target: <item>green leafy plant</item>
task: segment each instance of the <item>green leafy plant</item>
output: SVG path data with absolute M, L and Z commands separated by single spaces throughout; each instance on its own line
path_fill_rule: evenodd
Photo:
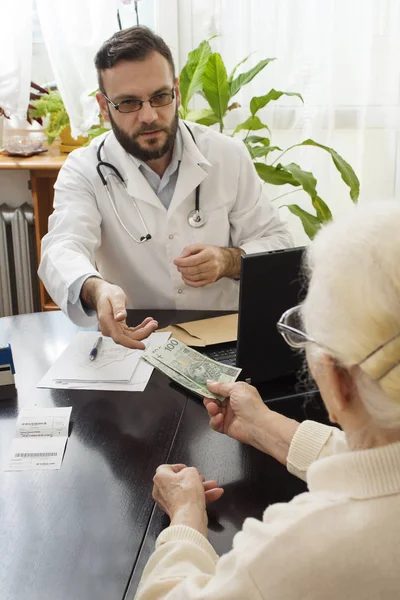
M 283 96 L 295 96 L 303 103 L 303 97 L 297 92 L 287 92 L 271 89 L 267 94 L 251 98 L 250 106 L 250 116 L 233 131 L 233 137 L 240 132 L 246 132 L 243 140 L 252 158 L 259 177 L 265 182 L 276 186 L 289 185 L 296 189 L 278 196 L 274 200 L 303 189 L 309 196 L 314 212 L 306 211 L 297 204 L 284 204 L 290 211 L 301 220 L 304 230 L 310 239 L 314 237 L 322 224 L 332 219 L 332 212 L 317 192 L 317 181 L 312 173 L 304 170 L 294 162 L 283 164 L 280 160 L 292 149 L 302 146 L 312 146 L 327 152 L 330 156 L 344 183 L 348 186 L 351 200 L 356 203 L 359 195 L 359 181 L 352 167 L 333 149 L 310 139 L 305 140 L 286 149 L 271 144 L 271 132 L 267 124 L 263 123 L 257 113 L 270 103 L 278 100 Z M 240 107 L 239 103 L 232 101 L 236 94 L 270 63 L 276 59 L 264 58 L 248 71 L 237 74 L 238 69 L 248 60 L 250 55 L 238 63 L 229 76 L 220 54 L 212 51 L 209 41 L 204 39 L 196 49 L 189 53 L 187 61 L 180 74 L 181 105 L 180 110 L 180 118 L 210 126 L 218 124 L 220 133 L 225 131 L 224 119 L 229 112 Z M 196 94 L 202 96 L 209 106 L 200 110 L 194 110 L 190 108 L 192 100 Z M 263 130 L 268 132 L 267 136 L 252 133 Z
M 29 116 L 35 119 L 49 117 L 45 131 L 49 145 L 52 144 L 59 135 L 69 124 L 69 118 L 64 106 L 61 96 L 57 90 L 52 90 L 43 94 L 37 99 L 31 102 L 32 107 L 29 111 Z
M 70 121 L 62 99 L 58 90 L 50 90 L 42 94 L 36 99 L 31 102 L 31 107 L 29 110 L 29 116 L 34 119 L 49 117 L 45 130 L 47 136 L 47 140 L 50 146 L 54 141 L 66 128 L 70 126 Z M 95 137 L 109 130 L 103 126 L 103 122 L 100 115 L 100 125 L 95 125 L 91 127 L 87 133 L 88 137 L 88 144 Z

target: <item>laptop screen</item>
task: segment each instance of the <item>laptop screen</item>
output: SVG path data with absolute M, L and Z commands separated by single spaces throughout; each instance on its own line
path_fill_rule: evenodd
M 236 364 L 243 369 L 241 379 L 250 379 L 252 383 L 264 382 L 295 373 L 301 369 L 303 361 L 303 353 L 294 351 L 284 342 L 275 325 L 285 310 L 300 303 L 306 292 L 301 273 L 304 248 L 300 247 L 242 256 L 239 309 L 238 338 Z

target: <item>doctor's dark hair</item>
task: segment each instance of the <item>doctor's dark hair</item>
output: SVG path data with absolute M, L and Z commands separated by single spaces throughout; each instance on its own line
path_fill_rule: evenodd
M 175 67 L 171 52 L 169 48 L 162 38 L 154 33 L 148 28 L 144 26 L 134 26 L 115 33 L 112 37 L 105 41 L 95 57 L 95 66 L 97 70 L 99 86 L 101 92 L 105 92 L 102 79 L 101 72 L 106 69 L 110 69 L 122 60 L 131 61 L 144 61 L 152 52 L 158 52 L 167 60 L 170 65 L 173 77 L 175 80 Z

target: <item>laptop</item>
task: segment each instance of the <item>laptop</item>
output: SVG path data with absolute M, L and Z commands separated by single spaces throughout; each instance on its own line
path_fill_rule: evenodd
M 277 330 L 276 324 L 284 311 L 300 303 L 305 295 L 301 272 L 304 251 L 304 247 L 299 247 L 242 256 L 239 304 L 238 335 L 237 342 L 210 346 L 205 349 L 205 354 L 215 360 L 242 368 L 241 378 L 253 384 L 276 381 L 289 376 L 292 390 L 293 382 L 304 361 L 303 353 L 296 352 L 288 346 Z

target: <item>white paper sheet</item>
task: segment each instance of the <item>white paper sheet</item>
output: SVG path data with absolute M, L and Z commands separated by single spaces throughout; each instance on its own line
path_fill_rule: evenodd
M 17 420 L 17 427 L 15 437 L 12 443 L 10 459 L 7 471 L 46 470 L 60 469 L 68 436 L 68 429 L 72 407 L 53 408 L 42 408 L 22 409 Z
M 122 381 L 113 377 L 113 367 L 117 373 L 121 373 L 120 364 L 115 361 L 107 365 L 109 379 L 105 380 L 101 378 L 97 380 L 78 380 L 74 375 L 74 370 L 68 369 L 69 378 L 64 373 L 68 371 L 63 371 L 61 367 L 64 362 L 67 351 L 72 347 L 76 347 L 76 338 L 83 333 L 86 335 L 85 343 L 89 346 L 88 355 L 95 342 L 99 335 L 99 332 L 79 332 L 74 340 L 61 355 L 37 385 L 38 388 L 66 389 L 104 390 L 115 391 L 144 391 L 153 371 L 153 367 L 146 362 L 140 359 L 143 351 L 137 350 L 130 350 L 116 344 L 109 338 L 104 338 L 100 357 L 104 346 L 104 341 L 111 342 L 110 346 L 114 345 L 116 356 L 119 351 L 126 362 L 134 368 L 128 381 Z M 170 332 L 154 333 L 150 335 L 148 339 L 144 341 L 146 347 L 156 347 L 166 343 L 170 336 Z M 83 361 L 78 364 L 80 369 L 84 363 Z M 94 373 L 90 370 L 90 379 Z M 67 358 L 72 355 L 69 351 Z M 92 363 L 95 363 L 100 359 L 98 358 Z M 124 351 L 129 350 L 129 355 Z M 119 365 L 117 369 L 115 365 Z
M 131 378 L 140 356 L 139 351 L 126 348 L 116 344 L 110 337 L 103 337 L 103 341 L 96 359 L 92 361 L 88 358 L 91 351 L 100 334 L 93 331 L 79 331 L 71 342 L 52 366 L 46 375 L 54 381 L 60 379 L 78 382 L 105 381 L 129 382 Z

